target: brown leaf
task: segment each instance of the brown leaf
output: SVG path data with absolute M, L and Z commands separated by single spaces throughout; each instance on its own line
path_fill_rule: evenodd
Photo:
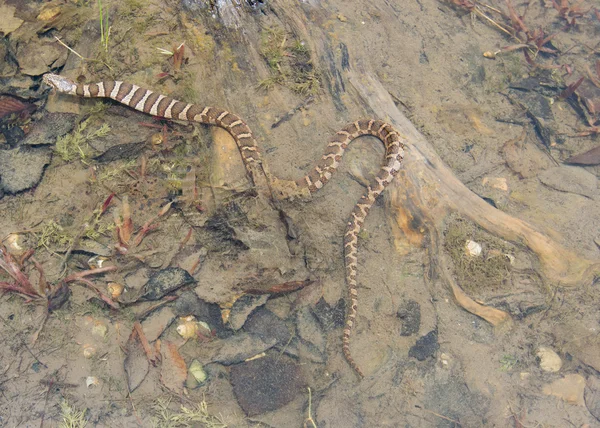
M 185 362 L 179 353 L 177 346 L 173 343 L 165 341 L 161 347 L 162 362 L 161 373 L 161 381 L 165 387 L 175 393 L 180 394 L 183 392 L 184 383 L 187 377 L 187 367 Z
M 571 157 L 564 162 L 568 164 L 591 165 L 595 165 L 600 164 L 600 146 L 598 146 L 588 151 Z
M 35 109 L 35 105 L 29 103 L 21 102 L 18 98 L 7 95 L 0 95 L 0 118 L 2 118 L 13 113 L 22 113 L 26 111 L 32 111 Z
M 124 361 L 124 367 L 129 388 L 129 391 L 134 391 L 142 382 L 145 378 L 149 370 L 149 363 L 146 353 L 135 328 L 134 328 L 125 346 L 125 351 L 127 355 Z
M 313 280 L 305 280 L 303 281 L 291 281 L 280 284 L 275 285 L 267 289 L 256 289 L 254 288 L 246 290 L 246 294 L 260 295 L 265 294 L 282 294 L 291 292 L 296 291 L 305 287 L 313 283 Z

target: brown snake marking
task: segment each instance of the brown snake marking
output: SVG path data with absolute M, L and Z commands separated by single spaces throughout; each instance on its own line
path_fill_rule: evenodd
M 357 314 L 357 248 L 358 236 L 369 210 L 376 199 L 399 171 L 404 154 L 403 138 L 391 125 L 379 120 L 360 120 L 349 124 L 337 132 L 329 144 L 322 158 L 312 170 L 304 177 L 295 181 L 294 185 L 299 193 L 307 189 L 311 194 L 322 188 L 331 178 L 338 167 L 344 152 L 351 141 L 363 135 L 375 136 L 385 144 L 385 162 L 351 213 L 344 238 L 344 249 L 346 278 L 351 304 L 346 317 L 346 324 L 343 334 L 343 353 L 350 366 L 362 377 L 363 373 L 352 358 L 350 351 L 350 338 Z M 265 171 L 261 155 L 251 129 L 239 116 L 219 108 L 202 106 L 178 101 L 174 99 L 131 84 L 119 81 L 110 81 L 88 84 L 77 84 L 67 78 L 53 74 L 43 75 L 44 82 L 59 92 L 85 97 L 99 98 L 104 97 L 112 99 L 144 113 L 163 118 L 190 121 L 222 127 L 230 133 L 237 144 L 244 164 L 253 182 L 257 186 L 261 175 L 267 175 L 267 179 L 272 182 L 274 178 Z

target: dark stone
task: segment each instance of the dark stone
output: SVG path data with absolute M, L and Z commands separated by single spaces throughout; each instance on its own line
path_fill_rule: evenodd
M 52 154 L 48 148 L 37 148 L 21 147 L 13 150 L 0 150 L 0 187 L 7 193 L 14 194 L 28 189 L 38 184 L 42 177 L 46 165 L 50 162 Z
M 262 295 L 258 296 L 254 295 L 244 295 L 235 301 L 231 310 L 228 323 L 231 328 L 236 331 L 243 327 L 247 319 L 257 307 L 263 306 L 267 301 L 269 297 L 268 295 Z
M 199 298 L 197 294 L 191 290 L 185 290 L 179 297 L 175 303 L 174 311 L 176 315 L 182 317 L 192 315 L 198 320 L 201 321 L 206 322 L 215 333 L 218 338 L 225 338 L 231 336 L 231 331 L 224 326 L 219 305 L 214 303 L 209 303 Z
M 234 393 L 238 403 L 247 416 L 251 417 L 281 408 L 292 401 L 298 395 L 304 393 L 306 384 L 299 365 L 288 357 L 278 355 L 270 356 L 250 361 L 231 367 L 230 378 Z
M 143 292 L 142 297 L 148 300 L 157 300 L 185 285 L 190 284 L 195 282 L 195 280 L 186 270 L 176 267 L 171 267 L 159 271 L 152 276 L 143 288 Z
M 287 326 L 284 321 L 270 311 L 264 308 L 259 308 L 255 313 L 250 316 L 244 325 L 244 331 L 260 336 L 263 340 L 267 341 L 274 338 L 277 342 L 277 345 L 284 346 L 290 341 L 291 334 Z
M 306 306 L 297 311 L 297 332 L 303 343 L 312 345 L 321 353 L 325 352 L 326 341 L 320 325 L 316 317 L 313 313 L 310 307 Z
M 123 144 L 119 144 L 111 147 L 93 159 L 101 163 L 105 163 L 123 159 L 131 159 L 136 158 L 142 153 L 146 146 L 146 144 L 143 140 L 142 142 L 136 142 Z
M 323 327 L 325 331 L 343 327 L 345 323 L 346 304 L 344 299 L 339 299 L 335 306 L 332 306 L 327 303 L 323 297 L 321 298 L 314 307 L 313 312 Z
M 35 122 L 33 129 L 30 131 L 22 142 L 23 145 L 37 146 L 54 144 L 58 138 L 70 132 L 74 127 L 77 115 L 65 113 L 50 113 L 44 115 L 39 121 Z
M 183 317 L 192 315 L 198 319 L 207 322 L 210 317 L 209 314 L 209 304 L 198 297 L 198 296 L 193 290 L 186 290 L 178 298 L 175 303 L 174 311 L 177 316 Z
M 417 340 L 416 344 L 409 350 L 409 357 L 415 358 L 419 361 L 424 361 L 426 358 L 434 356 L 435 352 L 439 349 L 438 337 L 437 330 L 431 330 L 427 335 L 423 336 Z
M 420 328 L 421 318 L 420 307 L 419 303 L 413 300 L 408 300 L 400 307 L 397 313 L 398 318 L 402 319 L 402 325 L 400 335 L 403 336 L 410 336 L 418 333 Z

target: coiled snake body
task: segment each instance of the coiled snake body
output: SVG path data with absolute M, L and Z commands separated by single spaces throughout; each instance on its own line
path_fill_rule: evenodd
M 399 171 L 404 154 L 403 138 L 391 125 L 379 120 L 360 120 L 347 125 L 337 132 L 327 147 L 323 156 L 314 168 L 304 177 L 294 182 L 294 186 L 299 193 L 308 191 L 312 193 L 322 188 L 331 178 L 338 167 L 344 152 L 350 142 L 363 135 L 375 136 L 385 144 L 385 162 L 351 213 L 344 238 L 344 250 L 347 286 L 351 303 L 346 316 L 346 323 L 343 334 L 343 353 L 351 367 L 362 377 L 363 373 L 352 358 L 349 347 L 351 334 L 357 313 L 357 248 L 358 236 L 369 210 L 376 199 Z M 144 113 L 163 118 L 196 122 L 220 127 L 229 132 L 237 143 L 244 164 L 255 186 L 265 177 L 271 182 L 273 179 L 265 170 L 260 152 L 251 129 L 239 116 L 222 109 L 181 102 L 167 96 L 159 94 L 132 84 L 119 81 L 107 81 L 90 84 L 77 84 L 67 78 L 53 74 L 43 75 L 44 82 L 59 92 L 85 97 L 99 98 L 106 97 Z

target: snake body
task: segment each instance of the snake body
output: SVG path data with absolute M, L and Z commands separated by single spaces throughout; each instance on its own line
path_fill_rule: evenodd
M 355 206 L 348 221 L 344 239 L 345 271 L 350 300 L 350 306 L 347 312 L 342 342 L 344 355 L 350 366 L 362 377 L 363 373 L 355 362 L 350 352 L 350 338 L 357 314 L 357 252 L 358 236 L 371 206 L 400 169 L 405 147 L 401 136 L 391 125 L 379 120 L 360 120 L 344 126 L 330 141 L 322 158 L 312 170 L 302 178 L 295 181 L 294 185 L 300 193 L 307 191 L 311 193 L 318 191 L 329 181 L 337 169 L 345 150 L 354 139 L 364 135 L 371 135 L 382 141 L 385 146 L 385 161 L 363 195 Z M 272 177 L 266 172 L 256 140 L 251 129 L 239 116 L 220 108 L 203 106 L 183 102 L 129 83 L 118 81 L 107 81 L 89 84 L 77 84 L 69 79 L 55 74 L 47 74 L 43 76 L 44 82 L 59 92 L 83 97 L 100 98 L 109 98 L 149 115 L 171 119 L 189 121 L 221 127 L 230 133 L 236 142 L 246 169 L 255 186 L 259 186 L 265 177 L 272 182 Z

